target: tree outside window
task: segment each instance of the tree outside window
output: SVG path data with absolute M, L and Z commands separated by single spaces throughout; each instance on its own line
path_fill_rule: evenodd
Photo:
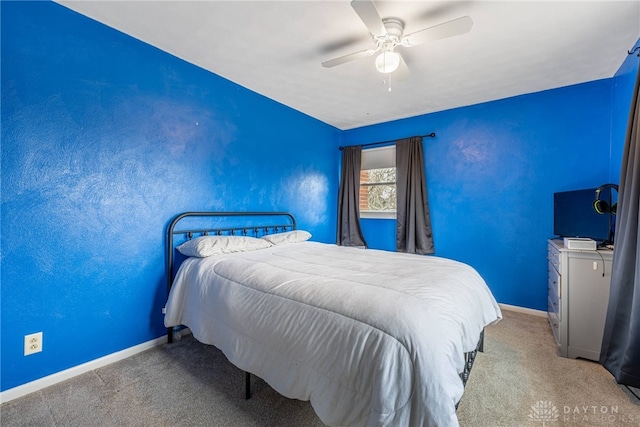
M 396 167 L 384 168 L 362 170 L 360 176 L 360 189 L 359 206 L 361 212 L 380 212 L 395 213 L 396 209 Z

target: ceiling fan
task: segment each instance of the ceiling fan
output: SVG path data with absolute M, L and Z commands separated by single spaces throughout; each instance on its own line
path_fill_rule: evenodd
M 398 18 L 381 18 L 372 0 L 352 0 L 351 5 L 370 32 L 376 45 L 375 47 L 322 62 L 322 66 L 328 68 L 340 65 L 353 60 L 371 56 L 379 52 L 375 62 L 376 70 L 384 74 L 392 73 L 400 68 L 406 71 L 406 66 L 399 52 L 394 49 L 398 47 L 412 47 L 427 42 L 463 34 L 469 32 L 474 23 L 468 15 L 408 34 L 404 35 L 404 23 Z

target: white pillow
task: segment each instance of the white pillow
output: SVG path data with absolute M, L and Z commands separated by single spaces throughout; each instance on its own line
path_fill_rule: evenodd
M 222 254 L 249 251 L 267 248 L 273 245 L 266 240 L 247 236 L 201 236 L 188 241 L 178 246 L 177 248 L 179 252 L 186 256 L 201 257 L 205 257 Z
M 312 235 L 308 232 L 303 230 L 294 230 L 292 231 L 267 235 L 260 237 L 274 245 L 286 243 L 294 243 L 303 242 L 309 239 Z

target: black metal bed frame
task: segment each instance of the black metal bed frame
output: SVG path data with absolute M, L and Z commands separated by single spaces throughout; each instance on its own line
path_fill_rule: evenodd
M 463 386 L 466 386 L 468 379 L 476 357 L 478 352 L 484 352 L 484 328 L 480 334 L 479 340 L 476 349 L 472 351 L 465 353 L 465 364 L 464 369 L 460 376 L 463 382 Z
M 193 211 L 179 214 L 172 220 L 167 228 L 166 243 L 167 296 L 171 289 L 174 278 L 174 235 L 184 235 L 188 240 L 197 235 L 250 235 L 257 237 L 266 234 L 284 232 L 297 229 L 296 221 L 293 215 L 287 212 L 217 212 Z M 216 228 L 176 229 L 176 227 L 181 220 L 191 217 L 265 217 L 279 217 L 288 217 L 290 222 L 286 224 L 260 225 Z M 464 354 L 465 362 L 463 371 L 459 374 L 465 388 L 478 351 L 483 352 L 484 348 L 484 329 L 480 335 L 476 349 Z M 249 399 L 251 395 L 251 374 L 245 371 L 245 399 Z M 167 328 L 168 338 L 168 343 L 173 343 L 173 328 Z

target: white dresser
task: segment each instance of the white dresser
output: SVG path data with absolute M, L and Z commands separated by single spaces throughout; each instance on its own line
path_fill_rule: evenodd
M 560 356 L 572 358 L 583 358 L 598 361 L 600 353 L 609 295 L 613 250 L 577 250 L 565 248 L 562 240 L 548 240 L 548 317 Z

